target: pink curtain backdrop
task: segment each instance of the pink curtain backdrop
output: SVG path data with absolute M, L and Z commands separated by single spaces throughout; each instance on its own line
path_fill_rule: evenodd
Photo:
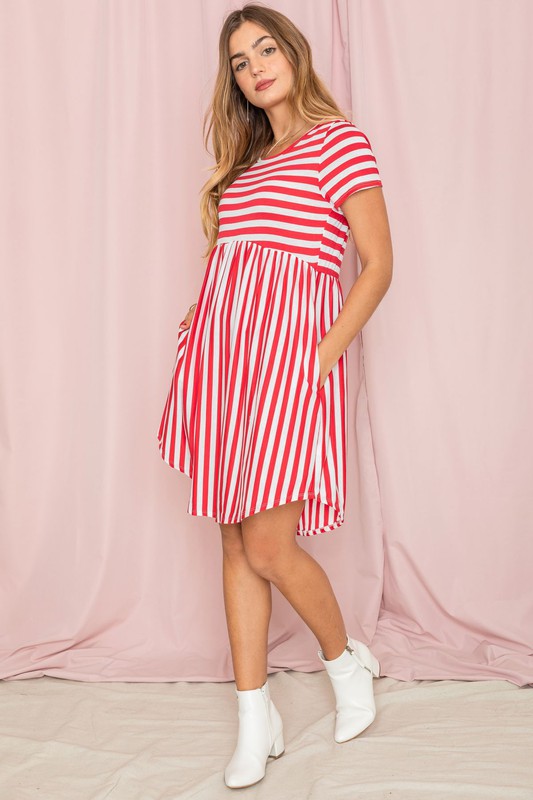
M 170 0 L 10 0 L 0 3 L 1 372 L 0 435 L 1 468 L 0 677 L 7 680 L 46 676 L 91 681 L 233 681 L 223 605 L 220 530 L 215 520 L 186 514 L 190 480 L 161 461 L 155 437 L 171 375 L 179 323 L 198 294 L 205 268 L 198 196 L 213 160 L 202 144 L 202 118 L 213 89 L 220 26 L 227 12 L 240 4 L 202 0 L 184 5 Z M 385 675 L 398 679 L 506 679 L 520 686 L 533 683 L 532 343 L 533 235 L 531 216 L 533 114 L 531 98 L 533 8 L 530 2 L 387 0 L 282 0 L 272 4 L 295 21 L 311 41 L 315 66 L 343 109 L 370 137 L 383 182 L 394 243 L 394 279 L 381 305 L 349 348 L 348 516 L 340 530 L 297 542 L 325 566 L 352 634 L 373 646 Z M 275 587 L 268 670 L 321 670 L 315 637 Z M 356 253 L 350 243 L 341 273 L 345 297 L 357 275 Z

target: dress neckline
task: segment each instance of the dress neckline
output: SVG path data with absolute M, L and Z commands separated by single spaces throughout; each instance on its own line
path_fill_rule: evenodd
M 321 125 L 325 124 L 324 122 L 320 122 L 309 129 L 290 145 L 288 147 L 272 156 L 269 156 L 265 158 L 259 158 L 256 163 L 262 163 L 276 158 L 279 156 L 283 155 L 291 150 L 303 139 L 310 133 L 314 130 Z

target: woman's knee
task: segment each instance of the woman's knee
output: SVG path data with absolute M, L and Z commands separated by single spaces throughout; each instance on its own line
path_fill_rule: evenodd
M 242 520 L 242 535 L 244 547 L 249 564 L 256 573 L 269 580 L 274 580 L 283 575 L 286 570 L 290 568 L 297 545 L 296 540 L 296 524 L 301 512 L 302 501 L 293 503 L 260 512 Z
M 274 582 L 282 576 L 286 570 L 286 566 L 289 562 L 288 553 L 281 553 L 270 545 L 263 543 L 253 542 L 245 546 L 245 551 L 248 562 L 256 574 L 270 581 Z
M 225 524 L 219 523 L 221 531 L 223 553 L 227 555 L 245 555 L 242 531 L 240 523 L 232 524 Z

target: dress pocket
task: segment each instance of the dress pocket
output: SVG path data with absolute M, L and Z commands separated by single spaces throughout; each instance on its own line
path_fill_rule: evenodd
M 190 330 L 190 325 L 189 327 L 178 329 L 177 344 L 178 352 L 181 352 L 186 346 L 187 339 L 187 335 Z
M 319 351 L 318 346 L 318 339 L 315 339 L 314 348 L 315 355 L 316 361 L 316 388 L 317 392 L 322 390 L 324 387 L 320 387 L 321 370 L 320 363 Z
M 174 373 L 176 373 L 180 367 L 185 354 L 185 352 L 187 345 L 187 339 L 186 335 L 190 328 L 183 328 L 178 330 L 176 345 L 176 352 L 174 366 Z
M 315 326 L 313 322 L 310 347 L 310 355 L 308 369 L 308 382 L 314 391 L 318 393 L 323 391 L 325 384 L 320 388 L 320 382 L 321 372 L 319 351 L 318 346 L 319 342 Z

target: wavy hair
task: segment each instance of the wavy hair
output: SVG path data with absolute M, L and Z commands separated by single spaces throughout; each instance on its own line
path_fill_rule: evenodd
M 309 123 L 317 124 L 328 119 L 349 119 L 339 108 L 331 94 L 313 68 L 311 48 L 306 38 L 286 16 L 276 10 L 253 3 L 247 3 L 242 9 L 230 12 L 224 21 L 219 39 L 219 66 L 212 100 L 203 121 L 204 143 L 208 151 L 208 141 L 211 134 L 216 164 L 208 169 L 214 172 L 201 189 L 200 209 L 202 226 L 208 242 L 204 257 L 209 256 L 217 240 L 219 224 L 218 209 L 220 198 L 227 187 L 243 172 L 257 161 L 263 151 L 275 138 L 265 111 L 248 102 L 236 81 L 229 60 L 229 38 L 246 21 L 255 22 L 276 39 L 279 48 L 293 67 L 293 82 L 287 96 L 293 119 L 300 117 Z

